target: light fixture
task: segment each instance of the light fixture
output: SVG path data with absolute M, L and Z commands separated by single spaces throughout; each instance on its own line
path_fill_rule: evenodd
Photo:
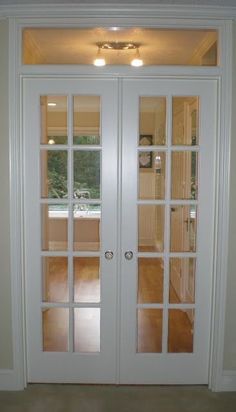
M 101 56 L 101 49 L 98 45 L 98 48 L 97 55 L 93 63 L 95 66 L 100 67 L 105 66 L 106 64 L 106 62 L 104 58 L 102 57 Z
M 131 65 L 135 67 L 139 67 L 143 65 L 143 61 L 140 57 L 139 49 L 140 47 L 140 43 L 130 42 L 111 42 L 107 41 L 109 42 L 100 42 L 96 43 L 96 44 L 98 48 L 97 55 L 93 63 L 96 66 L 103 66 L 106 64 L 105 59 L 101 57 L 101 50 L 110 51 L 126 51 L 135 50 L 135 57 L 131 60 Z
M 110 27 L 110 30 L 113 31 L 117 31 L 121 30 L 121 28 L 116 26 Z
M 160 154 L 157 154 L 154 159 L 154 163 L 156 172 L 157 174 L 161 174 L 162 160 Z
M 119 41 L 113 42 L 109 42 L 101 42 L 97 43 L 98 48 L 101 50 L 115 50 L 119 51 L 126 50 L 131 50 L 136 49 L 140 47 L 140 45 L 139 43 L 129 42 L 117 42 Z
M 52 145 L 55 144 L 55 140 L 52 138 L 51 138 L 48 140 L 48 144 Z
M 55 107 L 56 105 L 56 103 L 54 102 L 49 102 L 46 104 L 50 107 Z
M 143 61 L 140 57 L 139 48 L 136 49 L 135 57 L 132 59 L 131 64 L 131 65 L 135 67 L 139 67 L 143 66 Z

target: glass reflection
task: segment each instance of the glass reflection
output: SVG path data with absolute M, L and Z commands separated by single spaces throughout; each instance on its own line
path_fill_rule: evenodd
M 100 308 L 74 308 L 74 352 L 100 352 Z
M 67 151 L 41 150 L 41 197 L 46 198 L 65 198 L 68 196 L 67 181 Z
M 143 200 L 148 199 L 164 199 L 165 195 L 165 153 L 161 152 L 146 152 L 140 151 L 139 154 L 139 199 Z
M 68 302 L 68 261 L 67 257 L 42 257 L 43 290 L 43 301 L 50 302 Z
M 95 145 L 100 144 L 100 96 L 87 96 L 77 95 L 79 96 L 74 96 L 73 101 L 74 112 L 73 121 L 73 141 L 75 145 Z
M 139 205 L 138 208 L 138 250 L 146 252 L 159 252 L 163 251 L 164 245 L 164 225 L 165 211 L 165 207 L 161 205 Z
M 67 250 L 68 246 L 68 205 L 64 204 L 41 204 L 41 225 L 42 237 L 41 235 L 42 250 L 45 251 L 49 250 L 56 251 L 63 251 Z
M 199 144 L 199 97 L 188 96 L 186 97 L 173 97 L 172 104 L 172 145 L 189 145 L 193 146 Z
M 73 221 L 74 233 L 74 250 L 79 251 L 96 251 L 100 250 L 100 230 L 101 210 L 101 206 L 98 204 L 83 204 L 79 203 L 74 205 L 74 217 Z
M 164 273 L 163 259 L 159 258 L 138 258 L 138 303 L 163 303 L 163 271 Z
M 166 145 L 166 98 L 157 96 L 158 97 L 147 96 L 149 97 L 140 97 L 139 110 L 139 146 L 162 145 Z
M 42 310 L 43 334 L 43 351 L 58 352 L 64 352 L 68 351 L 68 346 L 69 324 L 69 309 L 65 308 L 47 308 Z
M 171 195 L 172 199 L 191 199 L 196 200 L 198 195 L 198 153 L 190 151 L 181 152 L 172 152 L 172 170 L 171 191 Z
M 40 96 L 41 114 L 41 144 L 48 144 L 52 145 L 63 144 L 67 144 L 68 137 L 67 124 L 67 96 Z
M 195 280 L 196 262 L 196 258 L 170 258 L 170 273 L 169 296 L 169 303 L 195 303 Z
M 176 205 L 171 207 L 171 217 L 170 244 L 171 252 L 196 252 L 196 241 L 197 219 L 197 206 L 193 205 Z
M 100 261 L 98 257 L 74 257 L 74 302 L 100 302 Z
M 74 151 L 74 196 L 76 199 L 80 199 L 84 198 L 89 199 L 100 199 L 100 151 Z
M 169 312 L 168 340 L 168 353 L 193 353 L 194 317 L 194 309 L 170 309 Z
M 138 317 L 138 333 L 137 352 L 156 353 L 160 353 L 162 350 L 162 309 L 138 309 L 137 313 Z

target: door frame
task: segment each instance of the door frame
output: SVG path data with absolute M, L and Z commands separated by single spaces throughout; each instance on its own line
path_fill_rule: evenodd
M 218 84 L 218 100 L 217 104 L 219 116 L 216 147 L 215 198 L 215 215 L 213 291 L 212 308 L 211 343 L 209 366 L 209 388 L 215 391 L 223 390 L 224 384 L 223 361 L 224 349 L 224 336 L 227 272 L 229 209 L 229 192 L 231 117 L 232 77 L 232 10 L 220 13 L 219 9 L 209 8 L 202 11 L 191 7 L 174 7 L 168 9 L 162 6 L 151 6 L 147 9 L 143 7 L 115 6 L 92 8 L 88 6 L 74 6 L 68 10 L 68 6 L 64 5 L 57 8 L 57 19 L 51 7 L 39 5 L 40 7 L 24 7 L 9 9 L 7 16 L 11 16 L 9 20 L 9 118 L 10 144 L 10 205 L 11 227 L 11 271 L 13 356 L 14 360 L 12 384 L 11 389 L 23 389 L 27 384 L 26 366 L 25 311 L 24 282 L 24 207 L 23 203 L 24 173 L 22 119 L 22 77 L 56 76 L 67 77 L 99 77 L 110 76 L 123 77 L 188 78 L 202 79 L 207 78 L 216 79 Z M 155 27 L 182 28 L 186 27 L 207 28 L 216 28 L 219 32 L 219 44 L 221 59 L 221 65 L 213 68 L 176 66 L 144 67 L 135 71 L 133 68 L 115 67 L 99 69 L 99 76 L 97 69 L 93 67 L 65 66 L 21 66 L 21 31 L 24 26 L 38 26 L 42 27 L 57 26 L 69 27 L 75 25 L 80 26 L 93 26 L 98 25 L 111 26 L 115 25 Z M 5 17 L 7 8 L 2 12 Z M 210 16 L 209 20 L 203 17 Z

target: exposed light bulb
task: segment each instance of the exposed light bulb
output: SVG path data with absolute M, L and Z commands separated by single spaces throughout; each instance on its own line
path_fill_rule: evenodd
M 132 66 L 137 67 L 143 66 L 143 62 L 142 59 L 138 59 L 136 58 L 132 60 L 131 63 Z
M 132 59 L 131 64 L 131 65 L 135 67 L 139 67 L 143 66 L 143 61 L 140 57 L 139 50 L 137 47 L 136 53 L 134 59 Z
M 48 144 L 52 145 L 56 143 L 55 142 L 54 139 L 50 138 L 52 139 L 49 139 Z
M 105 66 L 106 64 L 105 59 L 103 58 L 96 58 L 93 63 L 95 66 L 100 67 Z
M 106 65 L 106 62 L 104 58 L 102 57 L 101 56 L 101 52 L 99 47 L 96 58 L 94 59 L 93 64 L 98 67 L 101 67 Z

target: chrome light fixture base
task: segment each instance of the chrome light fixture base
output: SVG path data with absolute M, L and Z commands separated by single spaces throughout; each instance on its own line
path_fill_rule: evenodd
M 140 43 L 128 42 L 99 42 L 95 44 L 97 45 L 97 47 L 102 50 L 132 50 L 137 49 L 140 47 Z

